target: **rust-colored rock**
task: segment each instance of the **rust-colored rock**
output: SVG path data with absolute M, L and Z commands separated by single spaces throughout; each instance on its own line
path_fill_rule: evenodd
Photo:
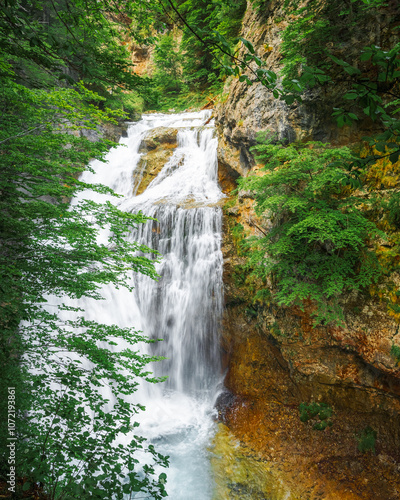
M 239 192 L 237 197 L 229 199 L 224 210 L 224 279 L 226 307 L 224 320 L 223 343 L 227 394 L 219 403 L 218 410 L 221 419 L 240 442 L 248 447 L 263 466 L 282 485 L 287 499 L 316 500 L 394 500 L 400 498 L 400 370 L 396 359 L 390 352 L 393 344 L 400 345 L 397 320 L 389 315 L 384 301 L 355 293 L 342 300 L 346 321 L 344 327 L 312 327 L 312 304 L 305 304 L 305 310 L 279 307 L 271 303 L 253 304 L 254 293 L 261 285 L 242 271 L 245 258 L 240 247 L 240 231 L 257 235 L 268 229 L 268 221 L 258 219 L 254 213 L 251 193 Z M 256 143 L 256 134 L 262 131 L 281 140 L 316 140 L 337 145 L 354 143 L 362 136 L 374 133 L 373 124 L 366 119 L 351 127 L 337 128 L 331 117 L 332 107 L 343 92 L 341 87 L 309 91 L 301 104 L 288 105 L 273 98 L 270 91 L 259 84 L 249 86 L 232 77 L 225 85 L 226 100 L 217 105 L 216 120 L 219 139 L 218 153 L 221 183 L 227 193 L 232 187 L 233 171 L 242 176 L 258 171 L 250 148 Z M 255 9 L 249 2 L 243 23 L 242 36 L 252 43 L 257 54 L 271 70 L 280 73 L 282 59 L 280 52 L 281 34 L 288 22 L 282 0 L 265 1 L 262 9 Z M 333 426 L 323 431 L 314 430 L 312 424 L 300 422 L 298 405 L 315 401 L 327 403 L 334 409 Z M 363 45 L 375 43 L 379 32 L 376 19 L 370 19 L 371 26 L 354 27 L 354 33 L 361 33 L 357 40 L 344 40 L 340 49 L 350 57 Z M 356 437 L 368 426 L 377 431 L 376 452 L 360 453 Z M 237 490 L 248 492 L 242 476 L 231 493 L 233 499 Z M 278 500 L 282 492 L 275 493 L 271 491 L 266 498 Z M 261 498 L 266 491 L 261 484 L 255 498 Z
M 259 285 L 245 275 L 239 266 L 245 262 L 239 243 L 232 235 L 232 229 L 240 223 L 248 234 L 256 234 L 261 223 L 256 217 L 252 208 L 254 201 L 245 193 L 239 193 L 238 197 L 228 200 L 224 218 L 224 281 L 226 306 L 223 335 L 224 364 L 227 371 L 225 384 L 228 391 L 218 404 L 220 418 L 240 441 L 255 453 L 270 479 L 283 487 L 287 499 L 362 500 L 394 500 L 399 498 L 400 484 L 400 396 L 400 374 L 396 361 L 389 351 L 397 331 L 396 323 L 386 312 L 385 304 L 358 297 L 348 297 L 344 305 L 347 321 L 346 328 L 312 328 L 311 305 L 305 310 L 253 304 L 254 289 Z M 334 409 L 333 426 L 323 431 L 313 430 L 312 424 L 300 422 L 298 407 L 300 402 L 326 402 Z M 377 432 L 376 454 L 359 452 L 356 438 L 368 425 Z M 279 500 L 283 488 L 279 489 L 268 498 Z M 220 487 L 226 492 L 226 485 Z

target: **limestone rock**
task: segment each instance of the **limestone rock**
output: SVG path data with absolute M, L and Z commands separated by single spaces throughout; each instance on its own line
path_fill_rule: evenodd
M 173 152 L 177 145 L 177 129 L 171 129 L 164 127 L 160 127 L 150 131 L 144 138 L 139 151 L 143 153 L 139 163 L 138 168 L 135 172 L 134 192 L 138 195 L 144 192 L 147 187 L 160 172 L 164 166 L 172 156 Z
M 178 130 L 165 127 L 157 127 L 159 128 L 152 129 L 144 138 L 140 148 L 139 152 L 144 152 L 156 149 L 161 145 L 172 145 L 176 148 L 177 136 Z
M 248 86 L 246 82 L 240 82 L 238 78 L 229 78 L 226 83 L 224 90 L 227 99 L 217 105 L 215 118 L 220 142 L 218 153 L 220 162 L 228 162 L 240 175 L 244 175 L 256 164 L 250 149 L 256 142 L 256 135 L 262 131 L 272 138 L 282 141 L 310 140 L 340 144 L 346 144 L 357 141 L 361 136 L 373 133 L 373 123 L 365 119 L 356 125 L 338 128 L 331 116 L 333 108 L 347 89 L 338 85 L 321 90 L 313 89 L 308 91 L 302 96 L 303 102 L 290 105 L 273 97 L 272 92 L 259 83 Z M 250 2 L 244 17 L 241 35 L 252 43 L 256 54 L 265 64 L 268 69 L 279 75 L 282 68 L 282 55 L 280 51 L 283 31 L 290 22 L 283 0 L 272 0 L 264 3 L 262 9 L 256 9 Z M 360 48 L 376 42 L 376 19 L 370 19 L 370 26 L 354 27 L 354 40 L 343 40 L 335 55 L 340 58 L 345 54 L 355 57 Z M 247 70 L 246 74 L 253 80 L 253 75 Z M 244 56 L 242 51 L 238 57 Z

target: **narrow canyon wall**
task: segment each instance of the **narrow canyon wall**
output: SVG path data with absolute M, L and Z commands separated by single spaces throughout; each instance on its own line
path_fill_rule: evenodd
M 225 381 L 226 391 L 219 400 L 220 418 L 240 441 L 250 447 L 264 462 L 267 469 L 274 472 L 287 487 L 289 498 L 356 499 L 354 498 L 393 500 L 400 497 L 400 370 L 395 358 L 390 352 L 392 344 L 400 344 L 399 326 L 388 314 L 386 304 L 362 294 L 354 294 L 343 299 L 346 327 L 312 327 L 312 305 L 304 310 L 252 303 L 256 284 L 248 280 L 242 268 L 245 259 L 234 230 L 240 223 L 248 234 L 259 234 L 260 223 L 253 211 L 253 200 L 250 193 L 240 192 L 237 196 L 230 195 L 224 211 L 224 252 L 225 314 L 223 340 L 224 355 L 227 374 Z M 311 91 L 300 105 L 289 106 L 273 98 L 270 92 L 258 83 L 250 87 L 235 79 L 227 82 L 224 92 L 227 97 L 216 109 L 216 119 L 219 138 L 219 169 L 220 183 L 229 196 L 238 177 L 258 168 L 250 150 L 259 131 L 268 131 L 283 140 L 318 140 L 335 144 L 348 144 L 373 131 L 373 124 L 365 122 L 356 127 L 337 128 L 330 116 L 337 89 L 328 94 L 324 91 Z M 258 11 L 249 3 L 243 24 L 243 36 L 252 42 L 258 56 L 267 61 L 270 69 L 278 73 L 282 63 L 279 48 L 282 30 L 287 24 L 280 0 L 272 0 L 263 11 Z M 301 402 L 324 402 L 333 408 L 333 425 L 323 431 L 314 430 L 311 422 L 300 422 L 298 407 Z M 358 448 L 360 438 L 368 427 L 377 433 L 375 453 L 361 453 Z M 365 45 L 375 39 L 378 30 L 366 26 L 363 41 Z M 340 50 L 351 44 L 349 39 Z

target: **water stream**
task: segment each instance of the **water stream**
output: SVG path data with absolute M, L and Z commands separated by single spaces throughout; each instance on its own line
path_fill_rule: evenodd
M 212 122 L 206 124 L 210 117 L 210 111 L 172 115 L 153 114 L 144 116 L 140 122 L 129 126 L 127 137 L 121 140 L 121 145 L 108 154 L 108 163 L 93 162 L 94 173 L 85 173 L 83 180 L 87 182 L 98 182 L 109 186 L 125 197 L 117 203 L 123 210 L 143 213 L 156 219 L 141 226 L 131 235 L 132 239 L 158 250 L 163 258 L 156 266 L 161 278 L 156 282 L 143 275 L 134 275 L 135 293 L 106 286 L 103 291 L 106 301 L 86 300 L 83 305 L 86 317 L 104 323 L 116 323 L 120 326 L 134 326 L 148 337 L 165 339 L 155 344 L 155 353 L 168 358 L 152 367 L 157 375 L 168 375 L 167 381 L 158 385 L 143 384 L 134 396 L 136 402 L 143 404 L 147 409 L 138 418 L 140 424 L 139 433 L 156 446 L 157 451 L 170 456 L 170 467 L 167 471 L 169 499 L 178 500 L 208 500 L 212 498 L 213 485 L 207 448 L 214 433 L 213 408 L 218 386 L 221 380 L 218 337 L 222 306 L 221 208 L 217 205 L 223 197 L 217 183 L 217 145 Z M 145 135 L 151 130 L 160 126 L 178 129 L 177 146 L 170 159 L 142 194 L 134 196 L 135 172 L 139 172 L 140 146 Z M 93 193 L 89 195 L 97 201 L 106 196 Z

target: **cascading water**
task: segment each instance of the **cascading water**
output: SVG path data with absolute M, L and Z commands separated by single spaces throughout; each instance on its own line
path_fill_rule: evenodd
M 154 444 L 159 452 L 170 456 L 170 467 L 167 472 L 169 497 L 174 500 L 205 500 L 211 498 L 213 489 L 207 450 L 213 431 L 213 403 L 220 378 L 218 331 L 222 308 L 221 210 L 218 205 L 223 196 L 217 184 L 216 140 L 212 123 L 205 125 L 211 116 L 209 111 L 173 115 L 156 114 L 144 116 L 141 121 L 129 127 L 128 136 L 120 141 L 125 145 L 110 152 L 107 164 L 93 162 L 94 173 L 85 173 L 84 181 L 106 184 L 125 197 L 119 207 L 127 211 L 140 211 L 156 219 L 138 228 L 131 238 L 160 252 L 162 259 L 156 267 L 161 277 L 157 283 L 144 275 L 134 275 L 135 294 L 105 286 L 103 293 L 108 302 L 88 300 L 83 305 L 87 318 L 107 323 L 117 323 L 121 326 L 134 326 L 150 337 L 164 340 L 155 344 L 155 354 L 165 356 L 166 360 L 155 364 L 154 369 L 157 375 L 168 375 L 167 381 L 162 384 L 141 386 L 133 398 L 147 409 L 138 417 L 141 427 L 141 434 Z M 139 147 L 146 133 L 159 126 L 178 128 L 178 145 L 170 159 L 142 195 L 134 196 L 134 178 L 140 158 Z M 97 199 L 103 195 L 93 194 Z

